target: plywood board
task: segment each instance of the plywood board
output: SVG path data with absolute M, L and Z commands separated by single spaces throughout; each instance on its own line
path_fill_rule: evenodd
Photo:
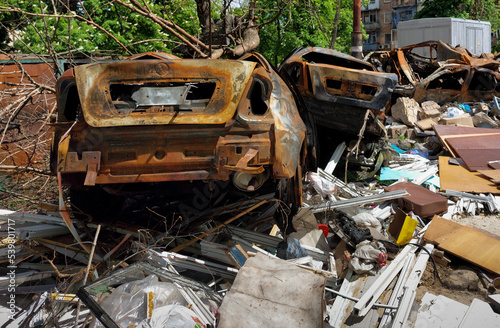
M 466 127 L 456 126 L 438 125 L 434 125 L 433 128 L 444 147 L 449 150 L 453 157 L 459 157 L 450 146 L 448 143 L 448 139 L 454 138 L 467 137 L 474 137 L 484 135 L 493 135 L 497 134 L 500 135 L 500 131 L 497 129 L 482 128 Z
M 465 163 L 468 169 L 472 171 L 476 171 L 482 169 L 488 169 L 488 163 L 492 161 L 500 160 L 500 135 L 494 134 L 490 135 L 483 135 L 472 137 L 460 137 L 448 139 L 446 140 L 449 146 L 452 148 L 454 153 L 458 155 Z
M 492 161 L 488 163 L 488 167 L 494 170 L 500 170 L 500 160 L 496 160 L 498 161 Z
M 500 180 L 500 170 L 494 170 L 488 169 L 490 170 L 478 170 L 477 172 L 482 174 L 489 178 L 489 179 L 496 180 Z
M 500 194 L 500 190 L 498 190 L 495 184 L 478 172 L 471 172 L 465 168 L 462 161 L 459 158 L 458 160 L 461 165 L 453 165 L 448 163 L 451 157 L 439 156 L 439 171 L 441 190 L 452 190 L 465 192 L 484 193 Z
M 500 237 L 488 234 L 467 226 L 464 226 L 437 216 L 435 216 L 432 220 L 424 236 L 424 240 L 433 244 L 437 245 L 437 247 L 474 264 L 486 270 L 494 273 L 500 276 Z

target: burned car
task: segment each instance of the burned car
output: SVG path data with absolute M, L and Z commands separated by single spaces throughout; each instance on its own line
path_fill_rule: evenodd
M 397 76 L 394 74 L 378 72 L 372 64 L 348 55 L 329 49 L 317 47 L 306 47 L 292 52 L 281 64 L 279 68 L 280 72 L 286 73 L 288 77 L 297 87 L 305 101 L 317 124 L 330 128 L 350 133 L 357 133 L 363 124 L 365 114 L 367 109 L 374 109 L 372 119 L 382 112 L 389 100 L 392 92 L 397 82 Z M 376 134 L 381 133 L 376 124 L 368 124 L 366 131 Z
M 440 104 L 453 101 L 464 102 L 486 101 L 500 95 L 500 74 L 499 70 L 500 62 L 488 55 L 472 56 L 468 50 L 458 46 L 453 48 L 441 41 L 428 41 L 391 51 L 378 51 L 368 54 L 364 59 L 371 62 L 382 72 L 392 72 L 398 74 L 399 82 L 394 92 L 395 97 L 401 96 L 412 97 L 418 102 L 433 100 Z
M 239 60 L 182 59 L 169 54 L 147 53 L 121 61 L 83 65 L 65 72 L 57 83 L 58 112 L 52 149 L 52 167 L 65 183 L 76 189 L 98 186 L 117 193 L 122 185 L 179 181 L 231 181 L 242 191 L 255 191 L 267 180 L 275 181 L 292 179 L 298 171 L 304 149 L 305 127 L 290 89 L 260 54 L 250 54 Z

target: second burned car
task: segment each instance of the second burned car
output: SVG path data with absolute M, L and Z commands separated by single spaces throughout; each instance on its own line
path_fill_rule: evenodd
M 357 134 L 363 124 L 367 108 L 372 110 L 372 119 L 383 112 L 397 83 L 397 76 L 394 74 L 377 72 L 376 68 L 371 64 L 367 62 L 331 49 L 316 47 L 306 47 L 292 52 L 280 65 L 280 72 L 285 73 L 296 86 L 304 99 L 317 124 L 333 129 L 353 134 Z M 368 124 L 367 131 L 376 135 L 381 132 L 375 124 Z

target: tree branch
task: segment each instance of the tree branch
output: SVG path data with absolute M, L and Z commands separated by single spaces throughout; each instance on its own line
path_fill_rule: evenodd
M 27 16 L 40 17 L 68 18 L 72 18 L 80 20 L 89 24 L 95 27 L 104 33 L 115 41 L 127 54 L 132 55 L 133 53 L 121 42 L 113 35 L 101 26 L 93 21 L 89 15 L 89 20 L 79 15 L 75 14 L 59 15 L 61 14 L 44 14 L 32 13 L 24 11 L 18 8 L 13 8 L 2 6 L 0 6 L 0 12 L 13 12 L 20 13 Z M 65 7 L 67 5 L 63 4 Z

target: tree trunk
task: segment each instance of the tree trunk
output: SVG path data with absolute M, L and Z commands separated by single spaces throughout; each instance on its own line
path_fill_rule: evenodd
M 332 34 L 332 38 L 330 48 L 333 49 L 334 49 L 335 44 L 337 36 L 338 29 L 339 15 L 341 7 L 341 0 L 338 0 L 334 22 L 334 28 Z

